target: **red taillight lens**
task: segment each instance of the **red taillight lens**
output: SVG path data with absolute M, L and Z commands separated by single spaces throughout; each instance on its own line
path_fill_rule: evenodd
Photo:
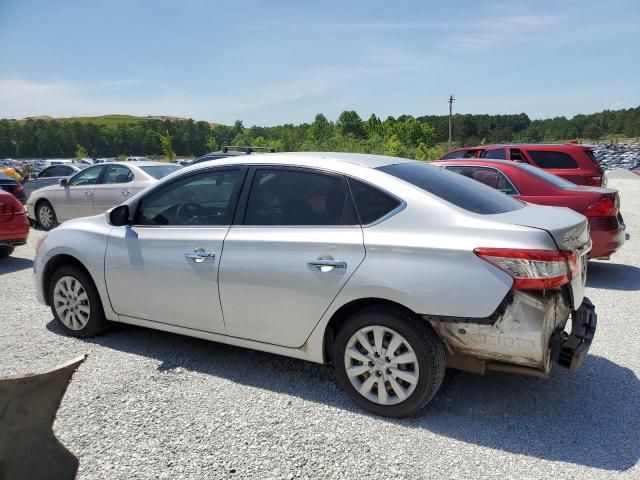
M 14 188 L 14 193 L 18 193 L 23 191 L 23 185 L 21 183 L 17 183 Z
M 601 186 L 603 183 L 603 176 L 599 175 L 600 176 L 587 176 L 585 177 L 586 181 L 586 184 L 590 186 Z
M 565 284 L 579 274 L 579 262 L 574 252 L 568 251 L 491 248 L 475 248 L 474 253 L 484 260 L 499 268 L 508 274 L 514 279 L 513 288 L 522 290 L 554 288 Z
M 27 212 L 26 211 L 23 204 L 21 202 L 17 201 L 13 204 L 12 209 L 12 213 L 15 214 L 24 214 Z
M 617 215 L 618 205 L 617 197 L 606 196 L 602 196 L 598 201 L 598 202 L 588 207 L 586 214 L 587 216 L 592 217 L 613 216 Z

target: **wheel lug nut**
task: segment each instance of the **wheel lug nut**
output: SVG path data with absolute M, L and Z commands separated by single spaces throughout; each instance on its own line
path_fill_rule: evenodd
M 371 368 L 372 367 L 374 366 L 374 362 L 373 361 L 369 361 L 368 364 Z
M 379 378 L 382 374 L 382 373 L 381 371 L 377 371 L 376 374 Z
M 387 375 L 391 375 L 391 371 L 388 367 L 386 370 L 386 373 Z
M 386 358 L 385 356 L 385 361 L 388 362 L 390 362 L 390 358 L 387 356 Z
M 380 354 L 377 352 L 376 351 L 374 355 L 376 358 L 380 357 Z

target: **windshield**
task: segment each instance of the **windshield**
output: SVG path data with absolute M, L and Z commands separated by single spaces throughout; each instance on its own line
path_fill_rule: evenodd
M 481 214 L 496 214 L 510 212 L 523 208 L 524 204 L 479 182 L 458 174 L 447 171 L 441 168 L 418 162 L 382 166 L 377 169 L 408 182 L 456 206 L 471 212 Z
M 561 188 L 574 188 L 576 184 L 550 173 L 540 168 L 527 164 L 522 163 L 517 165 L 521 168 L 541 179 Z
M 156 179 L 160 179 L 174 172 L 182 167 L 179 165 L 159 165 L 155 166 L 141 166 L 140 168 L 146 173 L 150 175 Z

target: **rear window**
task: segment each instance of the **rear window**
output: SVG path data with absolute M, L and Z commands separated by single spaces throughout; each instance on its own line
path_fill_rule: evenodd
M 529 150 L 528 153 L 536 164 L 541 168 L 554 169 L 571 169 L 578 168 L 576 161 L 569 155 L 561 152 L 553 151 L 543 151 Z
M 507 149 L 503 148 L 502 149 L 498 149 L 488 150 L 484 152 L 482 156 L 483 158 L 492 159 L 506 159 L 506 150 Z
M 178 165 L 159 165 L 155 166 L 141 166 L 140 168 L 146 173 L 150 175 L 156 179 L 160 179 L 174 172 L 182 167 Z
M 377 169 L 382 171 L 412 184 L 458 207 L 474 213 L 483 214 L 496 214 L 510 212 L 523 208 L 524 204 L 479 182 L 453 172 L 448 172 L 444 169 L 417 162 L 415 163 L 404 163 L 382 166 Z
M 459 151 L 454 151 L 447 154 L 442 157 L 444 159 L 453 159 L 474 158 L 476 155 L 476 151 L 478 150 L 457 150 Z
M 537 167 L 527 164 L 520 164 L 519 167 L 523 169 L 541 179 L 561 188 L 572 188 L 576 186 L 575 184 L 562 178 L 545 171 Z

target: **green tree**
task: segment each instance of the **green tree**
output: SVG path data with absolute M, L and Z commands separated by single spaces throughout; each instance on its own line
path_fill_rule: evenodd
M 421 141 L 415 151 L 414 158 L 417 160 L 428 160 L 429 158 L 429 150 L 427 146 L 422 142 Z
M 172 139 L 167 130 L 164 134 L 160 133 L 159 136 L 162 149 L 165 157 L 169 162 L 173 162 L 175 160 L 176 156 L 172 146 Z
M 384 154 L 389 156 L 402 157 L 406 155 L 406 148 L 399 139 L 396 135 L 392 135 L 392 136 L 388 138 L 385 144 L 384 149 Z
M 336 124 L 339 133 L 345 136 L 347 135 L 351 135 L 356 138 L 367 138 L 367 132 L 361 119 L 355 111 L 343 111 L 340 115 Z
M 217 138 L 213 132 L 212 131 L 206 141 L 206 145 L 208 152 L 211 152 L 219 150 L 219 146 L 217 142 Z
M 88 157 L 88 153 L 86 148 L 79 144 L 77 144 L 76 146 L 75 157 L 73 157 L 77 160 L 81 160 Z

